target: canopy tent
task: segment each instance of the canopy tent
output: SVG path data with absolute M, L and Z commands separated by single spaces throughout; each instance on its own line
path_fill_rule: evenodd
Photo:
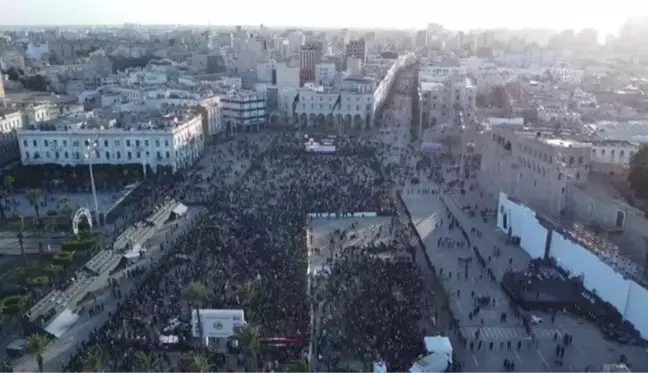
M 424 342 L 426 349 L 427 353 L 436 353 L 443 354 L 447 356 L 450 362 L 452 362 L 453 348 L 450 340 L 448 337 L 440 336 L 428 336 L 424 338 Z
M 57 338 L 59 338 L 72 327 L 74 323 L 78 320 L 80 316 L 69 309 L 67 307 L 64 311 L 55 318 L 45 327 L 45 331 Z
M 387 367 L 384 361 L 379 361 L 381 362 L 375 362 L 373 363 L 374 373 L 386 373 L 388 372 Z
M 179 204 L 172 210 L 172 213 L 176 216 L 174 217 L 179 217 L 183 216 L 187 213 L 188 209 L 189 208 L 185 205 L 181 203 L 177 203 Z
M 426 356 L 419 358 L 412 366 L 409 371 L 411 373 L 429 373 L 446 372 L 451 364 L 447 357 L 443 354 L 432 353 Z

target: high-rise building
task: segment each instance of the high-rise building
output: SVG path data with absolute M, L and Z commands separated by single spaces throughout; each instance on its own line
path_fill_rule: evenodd
M 310 43 L 305 45 L 300 48 L 299 58 L 300 66 L 300 86 L 307 82 L 315 82 L 315 77 L 316 65 L 321 61 L 322 55 L 322 48 L 320 44 Z
M 0 99 L 3 99 L 5 97 L 4 88 L 3 80 L 3 76 L 0 72 Z
M 345 49 L 345 56 L 347 60 L 350 57 L 354 57 L 359 59 L 364 62 L 366 61 L 366 54 L 367 48 L 366 43 L 364 39 L 359 39 L 357 40 L 351 40 L 346 44 Z

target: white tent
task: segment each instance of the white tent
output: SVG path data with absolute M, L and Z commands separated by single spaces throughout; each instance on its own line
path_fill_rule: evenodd
M 443 354 L 447 356 L 450 362 L 452 361 L 453 348 L 451 342 L 448 337 L 440 336 L 428 336 L 424 338 L 424 342 L 426 349 L 427 353 L 436 353 Z
M 180 217 L 185 215 L 188 210 L 188 207 L 185 205 L 181 203 L 180 203 L 171 211 L 178 217 Z
M 374 362 L 373 366 L 374 370 L 374 373 L 387 373 L 387 367 L 385 363 L 386 362 L 381 361 L 379 362 Z
M 438 354 L 434 353 L 423 357 L 419 358 L 412 366 L 409 371 L 411 373 L 429 373 L 446 372 L 450 365 L 449 360 L 442 354 Z
M 79 315 L 67 308 L 60 314 L 51 322 L 45 327 L 45 331 L 57 338 L 59 338 L 72 327 L 75 322 L 79 319 Z

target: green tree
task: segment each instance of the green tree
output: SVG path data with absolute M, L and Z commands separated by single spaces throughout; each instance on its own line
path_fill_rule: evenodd
M 143 372 L 153 372 L 159 362 L 159 360 L 154 354 L 150 353 L 146 353 L 142 351 L 138 351 L 136 354 L 140 369 Z
M 43 373 L 44 369 L 43 355 L 47 347 L 48 341 L 47 337 L 41 334 L 33 334 L 28 336 L 26 342 L 27 350 L 31 353 L 36 355 L 38 366 L 39 372 Z
M 32 188 L 27 191 L 27 198 L 29 202 L 33 207 L 35 211 L 37 220 L 39 222 L 41 221 L 40 216 L 40 204 L 42 201 L 43 195 L 41 190 L 39 189 Z
M 247 371 L 258 371 L 258 366 L 257 358 L 260 348 L 260 330 L 258 326 L 248 323 L 247 322 L 244 326 L 236 330 L 236 336 L 243 351 L 246 357 Z
M 68 219 L 72 219 L 71 218 L 74 212 L 74 208 L 73 208 L 71 200 L 67 197 L 64 197 L 59 200 L 59 210 L 60 214 L 64 216 Z
M 633 155 L 630 161 L 628 180 L 632 189 L 637 197 L 643 199 L 648 199 L 648 146 L 644 145 Z
M 182 360 L 185 367 L 186 371 L 195 372 L 208 372 L 212 371 L 210 362 L 206 356 L 202 354 L 198 353 L 193 353 L 188 357 Z
M 103 364 L 105 356 L 103 351 L 98 345 L 94 345 L 87 351 L 83 360 L 85 368 L 89 368 L 93 372 L 97 373 L 103 371 Z
M 308 362 L 304 359 L 300 359 L 293 364 L 292 371 L 295 372 L 299 373 L 310 372 L 310 366 Z
M 203 329 L 201 317 L 200 312 L 200 307 L 207 297 L 206 287 L 201 282 L 191 282 L 183 291 L 182 295 L 185 300 L 189 303 L 190 308 L 195 309 L 197 317 L 197 324 L 198 332 L 200 337 L 201 343 L 204 342 Z

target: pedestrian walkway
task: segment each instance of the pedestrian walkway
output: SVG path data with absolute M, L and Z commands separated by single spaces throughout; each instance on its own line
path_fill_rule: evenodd
M 498 327 L 478 327 L 462 327 L 465 336 L 475 336 L 477 331 L 480 330 L 480 339 L 488 341 L 513 340 L 512 341 L 524 339 L 528 339 L 529 337 L 523 327 L 508 327 L 504 326 Z M 537 339 L 551 339 L 555 334 L 562 335 L 562 334 L 558 329 L 552 328 L 537 328 L 533 330 Z

